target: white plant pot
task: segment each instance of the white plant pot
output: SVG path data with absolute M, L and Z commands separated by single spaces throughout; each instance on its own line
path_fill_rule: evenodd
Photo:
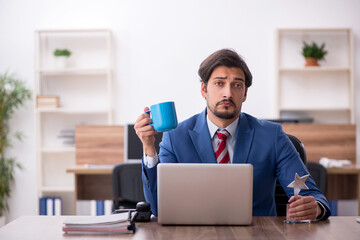
M 5 225 L 5 216 L 3 215 L 4 216 L 0 216 L 0 228 Z
M 56 67 L 62 69 L 60 68 L 64 68 L 68 67 L 68 64 L 69 58 L 65 56 L 57 56 L 56 59 Z

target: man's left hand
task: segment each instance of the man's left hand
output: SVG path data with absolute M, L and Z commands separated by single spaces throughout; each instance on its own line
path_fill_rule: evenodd
M 294 196 L 292 196 L 289 200 L 290 206 L 289 213 L 290 217 L 294 218 L 295 221 L 306 220 L 314 220 L 320 215 L 321 211 L 321 210 L 318 204 L 313 196 L 304 196 L 298 195 L 296 202 Z

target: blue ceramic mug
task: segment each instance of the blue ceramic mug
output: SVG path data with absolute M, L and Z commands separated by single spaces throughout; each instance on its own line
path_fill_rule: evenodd
M 177 127 L 178 122 L 177 121 L 177 117 L 174 102 L 165 102 L 156 104 L 150 106 L 150 110 L 145 112 L 151 114 L 152 122 L 150 125 L 152 125 L 156 131 L 162 132 L 171 130 Z

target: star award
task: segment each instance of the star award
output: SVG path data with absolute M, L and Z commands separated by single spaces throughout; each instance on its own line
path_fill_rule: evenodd
M 301 177 L 296 173 L 295 172 L 295 177 L 294 181 L 290 183 L 287 187 L 295 189 L 294 190 L 294 194 L 295 202 L 298 198 L 298 195 L 301 189 L 308 189 L 308 188 L 305 183 L 305 182 L 309 175 L 305 175 Z M 291 204 L 287 204 L 286 211 L 286 218 L 285 222 L 288 223 L 308 223 L 311 221 L 309 220 L 296 220 L 292 217 L 291 217 L 289 213 L 290 205 Z

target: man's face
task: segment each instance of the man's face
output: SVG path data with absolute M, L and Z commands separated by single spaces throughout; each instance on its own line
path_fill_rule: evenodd
M 245 86 L 245 75 L 243 71 L 239 68 L 233 67 L 220 66 L 215 68 L 210 77 L 206 88 L 204 83 L 201 84 L 201 90 L 202 96 L 206 99 L 208 111 L 209 116 L 210 120 L 230 120 L 234 119 L 238 117 L 241 111 L 242 103 L 246 100 L 246 96 L 247 90 Z

